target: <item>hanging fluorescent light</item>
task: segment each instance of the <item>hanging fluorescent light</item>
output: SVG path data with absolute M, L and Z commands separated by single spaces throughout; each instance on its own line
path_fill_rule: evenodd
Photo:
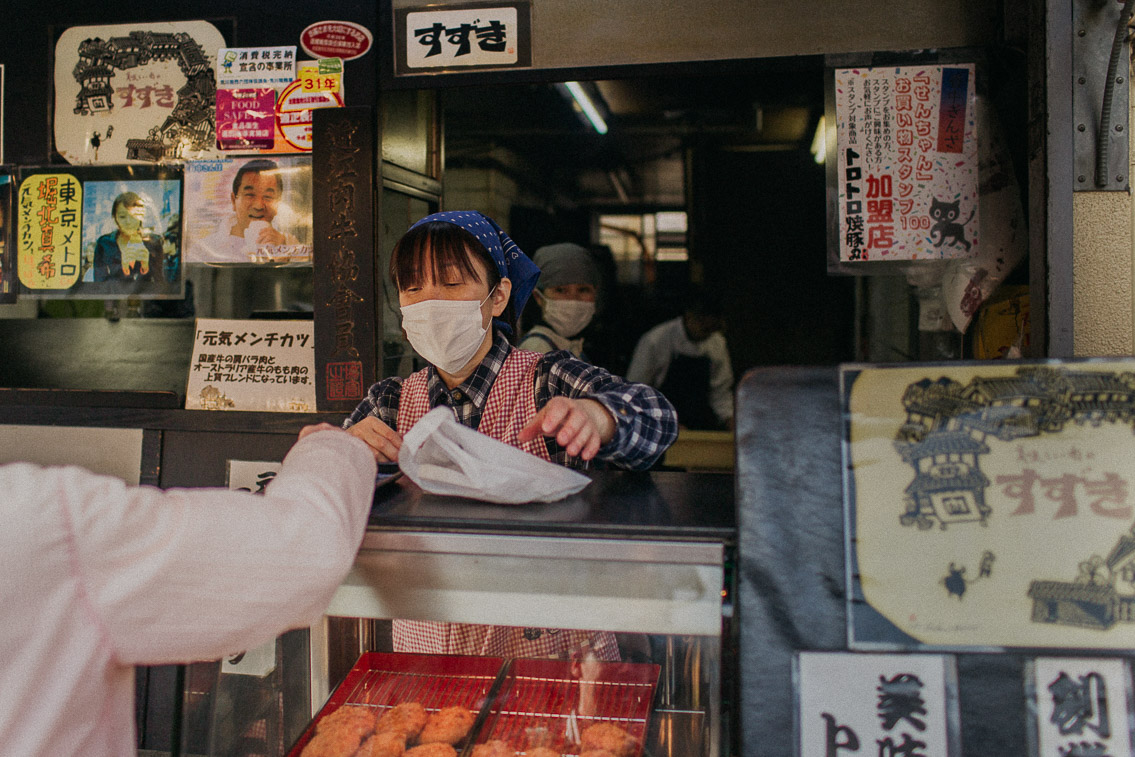
M 814 157 L 816 164 L 824 164 L 826 155 L 825 116 L 821 116 L 818 122 L 817 127 L 811 145 L 810 150 Z
M 595 130 L 600 134 L 607 134 L 608 128 L 598 109 L 578 82 L 571 81 L 564 83 L 567 89 L 586 117 Z

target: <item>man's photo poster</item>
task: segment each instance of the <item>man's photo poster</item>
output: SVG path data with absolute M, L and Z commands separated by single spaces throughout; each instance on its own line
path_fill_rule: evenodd
M 257 156 L 187 162 L 186 167 L 186 262 L 216 265 L 312 265 L 312 200 L 311 159 L 307 156 Z

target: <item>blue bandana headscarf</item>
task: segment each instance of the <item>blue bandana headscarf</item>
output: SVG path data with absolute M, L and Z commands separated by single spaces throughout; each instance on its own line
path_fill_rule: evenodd
M 500 275 L 509 278 L 512 284 L 512 296 L 518 316 L 522 312 L 540 274 L 540 269 L 528 258 L 494 220 L 478 212 L 466 210 L 434 213 L 419 220 L 411 228 L 430 222 L 443 222 L 453 224 L 469 232 L 483 244 L 496 264 Z

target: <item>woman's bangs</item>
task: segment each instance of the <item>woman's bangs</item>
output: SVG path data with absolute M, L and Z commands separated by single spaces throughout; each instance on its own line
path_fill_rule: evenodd
M 391 277 L 398 289 L 403 290 L 407 288 L 420 286 L 429 281 L 439 282 L 444 280 L 443 272 L 450 270 L 459 270 L 464 278 L 481 282 L 482 274 L 472 260 L 475 254 L 471 244 L 477 244 L 476 239 L 459 227 L 449 223 L 432 222 L 412 228 L 396 245 L 391 261 Z

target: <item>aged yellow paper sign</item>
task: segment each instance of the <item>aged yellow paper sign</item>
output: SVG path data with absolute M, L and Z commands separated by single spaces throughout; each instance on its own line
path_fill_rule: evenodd
M 1035 363 L 845 369 L 844 388 L 849 421 L 847 446 L 851 571 L 868 605 L 906 634 L 929 645 L 1118 648 L 1135 646 L 1135 507 L 1130 486 L 1135 474 L 1135 361 Z

